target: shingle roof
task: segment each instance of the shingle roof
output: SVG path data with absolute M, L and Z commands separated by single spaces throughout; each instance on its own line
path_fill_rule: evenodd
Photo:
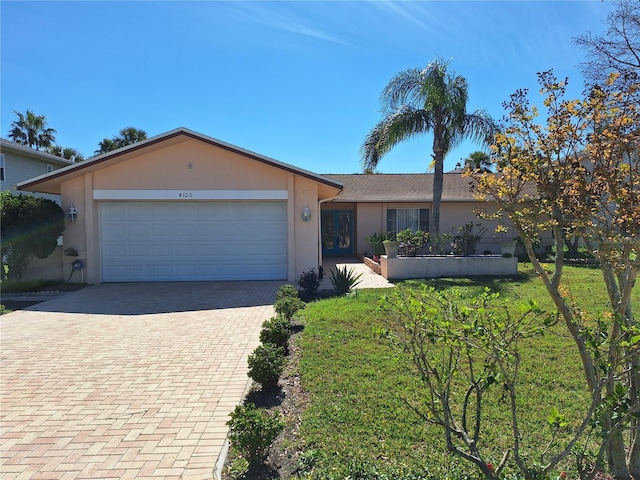
M 356 202 L 431 202 L 433 198 L 433 174 L 324 174 L 323 176 L 341 182 L 344 186 L 342 192 L 332 201 L 337 203 Z M 460 172 L 444 173 L 442 201 L 472 201 L 476 200 L 471 189 L 473 182 L 471 178 L 462 176 Z

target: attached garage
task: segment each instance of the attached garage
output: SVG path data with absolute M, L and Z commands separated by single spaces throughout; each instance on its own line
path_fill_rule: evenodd
M 287 280 L 287 218 L 286 202 L 265 202 L 105 202 L 100 204 L 100 220 L 102 267 L 103 282 L 154 281 L 262 280 Z
M 318 267 L 322 262 L 319 238 L 320 203 L 338 195 L 342 187 L 340 182 L 183 128 L 174 130 L 44 175 L 19 185 L 20 189 L 61 195 L 63 210 L 74 212 L 73 220 L 66 223 L 63 249 L 71 254 L 63 256 L 64 278 L 71 276 L 73 261 L 80 260 L 87 283 L 115 282 L 264 280 L 295 281 L 302 272 Z

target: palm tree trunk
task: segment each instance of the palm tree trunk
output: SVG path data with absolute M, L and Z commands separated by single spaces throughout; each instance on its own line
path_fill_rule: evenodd
M 438 235 L 440 232 L 440 209 L 443 187 L 443 172 L 444 150 L 442 145 L 442 141 L 439 137 L 438 132 L 434 132 L 434 141 L 433 148 L 435 165 L 434 166 L 433 191 L 432 210 L 432 221 L 429 229 L 431 235 Z

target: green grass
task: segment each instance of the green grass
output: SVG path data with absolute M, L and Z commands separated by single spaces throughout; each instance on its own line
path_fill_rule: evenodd
M 386 290 L 363 290 L 356 296 L 329 299 L 310 303 L 304 311 L 305 327 L 302 339 L 301 373 L 303 386 L 311 395 L 311 404 L 304 414 L 300 431 L 306 452 L 305 459 L 315 478 L 378 478 L 382 471 L 390 478 L 477 478 L 475 467 L 445 453 L 443 434 L 438 428 L 426 425 L 406 405 L 404 399 L 416 400 L 425 397 L 425 391 L 404 355 L 376 338 L 373 328 L 383 324 L 377 303 Z M 554 406 L 575 425 L 584 413 L 588 395 L 582 379 L 579 357 L 563 325 L 559 323 L 544 335 L 522 346 L 523 364 L 520 376 L 519 409 L 524 454 L 531 457 L 552 437 L 545 418 Z M 525 263 L 520 276 L 510 279 L 442 279 L 430 281 L 407 281 L 405 285 L 418 286 L 425 283 L 438 289 L 457 288 L 469 294 L 477 294 L 487 287 L 510 299 L 535 299 L 544 309 L 554 310 L 541 282 Z M 582 308 L 595 314 L 607 310 L 606 292 L 598 268 L 567 267 L 564 281 Z M 491 461 L 497 464 L 505 447 L 511 443 L 505 427 L 509 412 L 497 390 L 485 406 L 483 422 L 485 435 L 482 447 L 489 449 Z M 633 299 L 636 310 L 640 307 L 640 297 L 636 288 Z
M 39 291 L 44 290 L 48 287 L 53 286 L 61 282 L 54 280 L 35 280 L 29 281 L 7 280 L 3 280 L 1 283 L 1 288 L 4 293 L 17 293 Z

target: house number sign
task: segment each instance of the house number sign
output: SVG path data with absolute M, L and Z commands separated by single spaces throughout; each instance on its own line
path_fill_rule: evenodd
M 193 193 L 191 192 L 179 192 L 178 195 L 179 198 L 184 199 L 188 199 L 193 198 Z

